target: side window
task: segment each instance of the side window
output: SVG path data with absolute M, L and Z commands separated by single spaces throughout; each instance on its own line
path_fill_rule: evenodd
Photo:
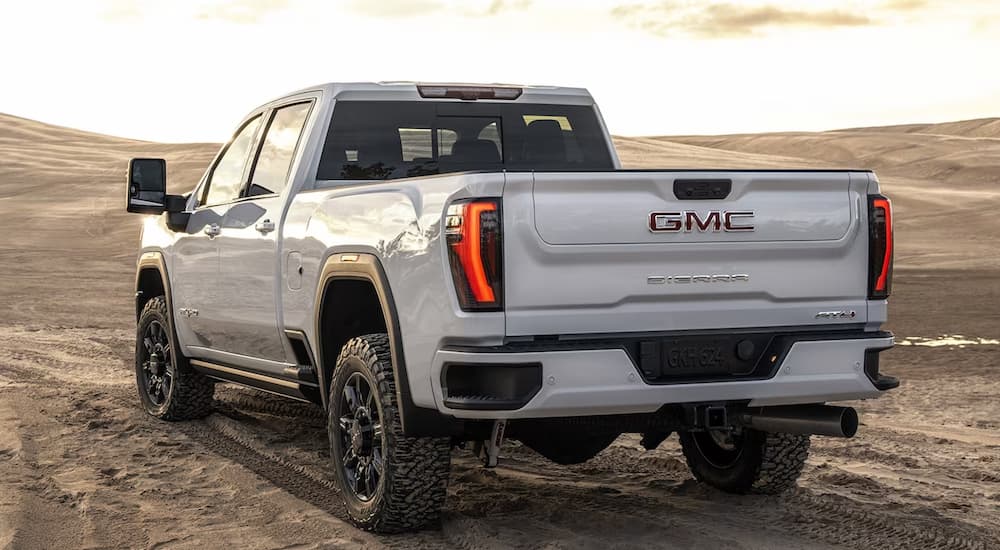
M 246 162 L 258 130 L 261 124 L 262 117 L 258 115 L 239 130 L 208 177 L 207 186 L 207 193 L 202 205 L 213 205 L 228 202 L 238 197 L 242 184 L 242 177 Z
M 287 184 L 289 170 L 307 117 L 312 103 L 300 103 L 279 108 L 275 111 L 267 128 L 257 160 L 251 176 L 248 196 L 255 196 L 281 193 Z
M 458 139 L 458 134 L 453 130 L 438 128 L 438 138 L 439 156 L 450 155 L 452 151 L 453 146 Z
M 398 128 L 402 150 L 402 158 L 404 162 L 423 161 L 430 161 L 434 156 L 432 134 L 433 130 L 429 128 Z M 458 138 L 457 133 L 452 130 L 440 128 L 437 130 L 439 155 L 449 155 L 454 144 Z M 357 161 L 357 158 L 348 158 L 347 161 Z
M 433 156 L 432 149 L 432 130 L 428 128 L 399 128 L 398 131 L 400 139 L 402 151 L 402 160 L 405 162 L 411 162 L 417 159 L 429 159 Z

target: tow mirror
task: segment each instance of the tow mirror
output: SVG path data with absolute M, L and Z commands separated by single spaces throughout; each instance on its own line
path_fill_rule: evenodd
M 130 159 L 127 178 L 127 211 L 132 213 L 149 214 L 161 214 L 167 210 L 166 177 L 166 164 L 164 159 L 142 158 Z

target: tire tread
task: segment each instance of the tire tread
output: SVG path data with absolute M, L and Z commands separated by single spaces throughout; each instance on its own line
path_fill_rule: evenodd
M 142 336 L 141 330 L 147 317 L 154 315 L 161 318 L 170 329 L 169 337 L 171 344 L 175 370 L 174 385 L 167 407 L 161 412 L 156 413 L 147 408 L 147 412 L 163 420 L 176 421 L 199 419 L 207 416 L 213 411 L 214 384 L 212 380 L 192 368 L 177 346 L 172 329 L 173 325 L 170 321 L 170 316 L 165 297 L 161 295 L 153 298 L 146 303 L 140 315 L 137 334 L 137 359 Z M 136 368 L 139 377 L 139 364 Z
M 447 437 L 407 437 L 403 435 L 398 406 L 388 334 L 366 334 L 352 339 L 345 344 L 337 360 L 337 372 L 347 357 L 356 357 L 364 363 L 376 381 L 383 411 L 382 423 L 387 439 L 387 453 L 385 461 L 384 488 L 380 502 L 365 516 L 357 516 L 345 497 L 345 503 L 352 521 L 360 528 L 381 533 L 396 533 L 416 530 L 438 524 L 445 501 L 450 470 L 451 440 Z M 332 415 L 336 384 L 331 384 L 331 417 L 327 424 L 331 439 L 338 436 L 336 422 Z M 338 371 L 332 379 L 338 380 Z
M 752 448 L 745 449 L 740 463 L 736 466 L 741 472 L 736 476 L 723 476 L 703 457 L 697 445 L 689 434 L 683 432 L 680 438 L 683 454 L 690 470 L 698 481 L 730 493 L 773 495 L 782 493 L 795 487 L 808 457 L 810 445 L 810 436 L 797 434 L 758 432 L 746 429 L 747 438 Z

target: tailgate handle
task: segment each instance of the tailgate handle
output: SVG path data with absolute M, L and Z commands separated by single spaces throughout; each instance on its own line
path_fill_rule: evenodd
M 676 198 L 680 200 L 717 200 L 724 199 L 730 194 L 733 182 L 729 179 L 678 179 L 674 181 L 673 189 Z

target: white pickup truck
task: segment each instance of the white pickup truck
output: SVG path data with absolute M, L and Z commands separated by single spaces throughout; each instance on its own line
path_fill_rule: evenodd
M 353 522 L 381 533 L 419 528 L 436 522 L 445 499 L 452 447 L 472 441 L 488 466 L 495 465 L 504 436 L 515 439 L 558 463 L 578 463 L 593 457 L 623 433 L 638 433 L 650 450 L 675 431 L 695 477 L 724 491 L 775 493 L 793 485 L 807 456 L 810 435 L 851 437 L 858 427 L 857 413 L 829 402 L 877 397 L 899 382 L 879 372 L 879 353 L 893 346 L 893 336 L 883 330 L 891 281 L 893 244 L 891 208 L 872 172 L 864 170 L 622 170 L 596 104 L 587 91 L 573 88 L 391 83 L 323 85 L 294 93 L 256 108 L 243 120 L 189 196 L 166 195 L 166 164 L 160 159 L 132 159 L 128 170 L 127 209 L 145 217 L 136 280 L 136 374 L 141 403 L 151 415 L 171 421 L 208 415 L 216 381 L 236 382 L 326 408 L 333 470 Z

